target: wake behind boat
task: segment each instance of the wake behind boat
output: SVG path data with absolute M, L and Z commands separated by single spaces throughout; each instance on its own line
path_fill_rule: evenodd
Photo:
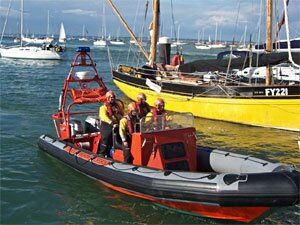
M 64 83 L 60 97 L 58 111 L 52 115 L 57 137 L 43 134 L 38 140 L 38 146 L 44 151 L 83 173 L 96 179 L 106 186 L 120 192 L 151 201 L 182 211 L 211 218 L 249 222 L 261 216 L 271 208 L 294 205 L 299 203 L 299 172 L 292 166 L 288 166 L 252 157 L 196 145 L 196 131 L 193 125 L 194 119 L 191 113 L 169 115 L 171 119 L 167 121 L 165 116 L 143 117 L 134 127 L 134 131 L 132 135 L 131 154 L 133 158 L 133 163 L 124 163 L 124 156 L 117 130 L 113 129 L 113 139 L 114 147 L 111 151 L 111 157 L 103 157 L 96 154 L 101 137 L 101 132 L 98 128 L 102 120 L 97 116 L 99 104 L 105 102 L 107 89 L 96 69 L 95 64 L 89 54 L 89 48 L 80 47 L 72 64 L 67 78 Z M 82 67 L 86 71 L 80 71 Z

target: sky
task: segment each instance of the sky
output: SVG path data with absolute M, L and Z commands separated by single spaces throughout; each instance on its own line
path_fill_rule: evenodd
M 215 39 L 216 23 L 218 28 L 217 39 L 242 41 L 247 26 L 246 39 L 248 40 L 251 34 L 254 40 L 258 35 L 258 28 L 261 27 L 260 37 L 265 35 L 265 0 L 161 0 L 161 13 L 160 22 L 161 28 L 160 35 L 174 37 L 179 35 L 180 39 L 197 39 L 199 31 L 200 38 L 208 39 L 209 35 L 213 41 Z M 130 36 L 111 9 L 106 0 L 28 0 L 24 0 L 24 34 L 47 34 L 48 9 L 50 16 L 50 34 L 58 35 L 61 21 L 63 21 L 67 35 L 73 36 L 82 35 L 84 25 L 88 32 L 88 36 L 100 37 L 103 17 L 103 1 L 105 2 L 105 21 L 106 32 L 112 36 L 116 36 L 119 30 L 120 36 Z M 138 37 L 144 24 L 145 30 L 144 36 L 148 36 L 148 29 L 152 14 L 152 1 L 150 0 L 147 18 L 144 23 L 145 5 L 146 0 L 112 0 L 131 28 L 135 30 Z M 300 0 L 290 0 L 289 9 L 289 14 L 290 32 L 292 37 L 300 37 Z M 6 34 L 17 33 L 20 22 L 20 0 L 12 0 L 12 4 L 7 21 Z M 2 32 L 10 0 L 0 0 L 0 28 Z M 275 5 L 274 16 L 275 21 L 279 21 L 283 10 L 283 0 L 273 0 Z M 280 36 L 285 39 L 285 29 L 283 29 Z

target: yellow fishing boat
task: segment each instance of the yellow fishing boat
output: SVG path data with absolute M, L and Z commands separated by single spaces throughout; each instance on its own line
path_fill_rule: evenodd
M 288 55 L 287 53 L 272 53 L 272 38 L 268 35 L 266 46 L 267 54 L 261 54 L 259 55 L 246 53 L 244 57 L 224 59 L 202 60 L 184 64 L 178 67 L 174 67 L 168 66 L 170 62 L 170 43 L 166 40 L 161 42 L 158 38 L 157 32 L 159 25 L 157 12 L 159 12 L 159 0 L 153 1 L 154 14 L 152 24 L 153 31 L 151 42 L 150 57 L 139 42 L 116 9 L 110 0 L 110 4 L 127 29 L 134 40 L 136 40 L 139 47 L 149 62 L 147 65 L 137 68 L 130 66 L 119 65 L 117 69 L 112 69 L 113 82 L 130 98 L 136 100 L 137 93 L 144 92 L 147 96 L 147 101 L 151 106 L 157 97 L 163 98 L 166 102 L 166 109 L 178 112 L 191 112 L 196 116 L 211 119 L 227 121 L 250 125 L 283 129 L 295 131 L 300 131 L 300 81 L 287 82 L 279 81 L 272 77 L 271 66 L 288 61 L 293 58 L 296 63 L 300 65 L 300 53 L 296 53 Z M 232 71 L 235 69 L 241 69 L 246 65 L 251 65 L 251 62 L 257 62 L 256 66 L 267 66 L 265 78 L 263 82 L 255 80 L 250 77 L 245 80 L 237 80 L 233 73 L 229 74 L 228 71 Z M 160 63 L 156 63 L 156 49 L 157 41 L 159 44 L 159 57 Z M 268 10 L 272 10 L 271 2 L 267 2 Z M 218 71 L 217 73 L 209 72 L 210 71 Z M 271 24 L 271 18 L 269 18 L 269 24 Z M 267 29 L 272 29 L 269 25 Z
M 161 82 L 161 83 L 154 81 L 150 81 L 152 84 L 162 87 L 159 93 L 153 90 L 147 84 L 147 79 L 136 77 L 131 74 L 127 74 L 118 70 L 113 70 L 113 81 L 120 89 L 126 95 L 131 99 L 135 100 L 138 93 L 143 92 L 147 95 L 147 99 L 150 105 L 154 102 L 157 97 L 165 98 L 166 104 L 166 109 L 178 112 L 191 112 L 196 116 L 211 119 L 228 121 L 238 123 L 265 127 L 269 127 L 296 131 L 300 131 L 300 98 L 298 93 L 300 89 L 299 85 L 261 86 L 231 86 L 215 87 L 214 89 L 209 85 L 201 85 L 181 82 L 177 83 L 173 80 Z M 268 92 L 277 91 L 291 93 L 291 95 L 272 95 Z M 231 93 L 231 96 L 225 94 L 226 90 Z M 232 93 L 237 93 L 234 96 Z

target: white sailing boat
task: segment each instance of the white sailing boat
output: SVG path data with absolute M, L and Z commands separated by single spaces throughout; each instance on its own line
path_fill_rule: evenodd
M 184 45 L 188 44 L 186 42 L 180 41 L 179 37 L 180 29 L 180 25 L 178 25 L 178 28 L 177 41 L 176 41 L 172 43 L 171 42 L 171 47 L 175 47 Z
M 48 9 L 48 13 L 47 28 L 47 34 L 45 38 L 38 38 L 33 36 L 32 38 L 28 37 L 21 37 L 22 41 L 29 44 L 40 44 L 38 45 L 45 44 L 49 44 L 55 39 L 52 37 L 50 37 L 50 14 Z
M 110 41 L 110 44 L 115 45 L 125 45 L 125 41 L 124 43 L 123 41 L 119 39 L 120 28 L 118 28 L 117 34 L 117 38 L 113 40 Z
M 101 3 L 103 3 L 102 14 L 102 21 L 101 34 L 102 34 L 101 38 L 94 41 L 93 44 L 95 46 L 99 47 L 103 47 L 107 46 L 106 39 L 105 41 L 106 34 L 106 30 L 105 15 L 105 8 L 104 1 Z
M 95 40 L 93 43 L 93 45 L 99 47 L 103 47 L 107 46 L 106 40 L 102 39 L 97 39 L 99 40 Z
M 125 45 L 125 42 L 121 41 L 123 40 L 117 39 L 116 40 L 112 40 L 111 39 L 110 44 L 115 45 Z
M 29 44 L 50 44 L 53 40 L 54 39 L 50 37 L 42 38 L 35 38 L 37 37 L 32 38 L 26 37 L 22 37 L 22 41 Z
M 84 24 L 83 26 L 82 37 L 77 39 L 80 41 L 88 41 L 88 38 L 87 40 L 86 36 L 87 31 Z
M 201 43 L 199 37 L 200 37 L 199 32 L 198 30 L 198 40 L 196 44 L 195 42 L 195 48 L 198 49 L 203 50 L 207 50 L 211 49 L 211 46 L 207 45 L 209 44 L 204 43 L 204 39 L 203 41 L 204 35 L 204 29 L 202 29 L 202 38 Z
M 21 38 L 21 45 L 19 46 L 7 47 L 1 47 L 0 49 L 0 53 L 1 57 L 5 58 L 18 59 L 22 59 L 43 60 L 59 60 L 63 58 L 64 54 L 63 49 L 58 46 L 52 46 L 51 44 L 47 46 L 40 47 L 32 46 L 23 46 L 23 41 Z M 22 0 L 21 3 L 21 19 L 20 34 L 22 38 L 23 36 L 23 22 L 24 4 L 24 0 Z
M 217 41 L 218 28 L 218 24 L 216 23 L 215 39 L 215 42 L 214 43 L 209 45 L 211 48 L 216 48 L 214 49 L 219 48 L 226 48 L 226 45 L 222 44 L 224 43 L 218 42 Z
M 247 26 L 246 24 L 244 32 L 242 38 L 243 36 L 243 44 L 241 44 L 242 42 L 241 40 L 237 49 L 239 51 L 249 51 L 249 48 L 246 43 L 247 30 Z
M 66 35 L 63 23 L 61 23 L 60 31 L 59 36 L 59 43 L 66 43 L 66 38 L 67 40 Z

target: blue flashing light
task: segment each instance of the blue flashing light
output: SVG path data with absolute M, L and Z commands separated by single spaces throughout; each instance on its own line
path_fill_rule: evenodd
M 76 52 L 90 52 L 90 47 L 78 47 Z

